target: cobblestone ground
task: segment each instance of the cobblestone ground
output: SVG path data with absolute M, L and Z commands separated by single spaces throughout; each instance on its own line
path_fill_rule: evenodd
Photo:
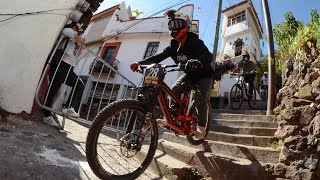
M 68 119 L 67 121 L 64 130 L 61 131 L 47 125 L 40 121 L 41 117 L 35 117 L 30 121 L 23 120 L 22 118 L 15 116 L 9 116 L 6 121 L 0 121 L 0 157 L 1 161 L 0 166 L 0 179 L 30 179 L 34 180 L 39 179 L 53 180 L 62 179 L 98 179 L 91 170 L 86 160 L 85 153 L 85 142 L 88 130 L 88 128 Z M 137 179 L 162 179 L 150 171 L 148 171 Z

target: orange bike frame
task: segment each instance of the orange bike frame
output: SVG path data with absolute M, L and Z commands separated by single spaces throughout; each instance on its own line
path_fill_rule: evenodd
M 164 116 L 170 127 L 171 128 L 181 135 L 185 135 L 189 133 L 190 131 L 195 129 L 191 129 L 186 125 L 186 121 L 197 121 L 196 119 L 189 115 L 187 115 L 187 112 L 189 104 L 189 96 L 183 96 L 185 97 L 181 100 L 176 96 L 172 90 L 163 82 L 161 85 L 161 87 L 157 98 Z M 168 105 L 166 102 L 165 93 L 169 94 L 169 96 L 173 98 L 173 99 L 183 110 L 183 114 L 182 114 L 177 117 L 172 118 L 171 114 L 170 114 Z M 182 121 L 184 125 L 182 128 L 178 127 L 179 126 L 174 125 L 174 122 L 179 120 Z

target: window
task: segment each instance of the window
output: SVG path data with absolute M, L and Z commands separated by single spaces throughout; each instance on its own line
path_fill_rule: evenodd
M 238 38 L 234 43 L 235 56 L 240 56 L 242 53 L 242 47 L 244 43 L 243 44 L 243 40 Z
M 242 12 L 235 14 L 229 17 L 228 18 L 228 22 L 227 26 L 230 26 L 246 20 L 245 11 L 242 11 Z
M 117 64 L 120 62 L 115 59 L 119 50 L 121 43 L 119 42 L 115 42 L 117 43 L 108 43 L 104 44 L 103 51 L 102 49 L 101 55 L 101 59 L 105 60 L 105 62 L 106 62 L 117 69 L 114 65 L 117 61 Z M 114 72 L 110 70 L 110 68 L 99 61 L 95 62 L 97 63 L 93 62 L 91 66 L 92 68 L 95 63 L 95 65 L 93 71 L 94 74 L 100 73 L 101 71 L 102 75 L 108 75 L 111 73 L 112 76 L 114 73 Z
M 149 42 L 147 48 L 146 53 L 145 51 L 144 59 L 154 55 L 157 51 L 159 46 L 159 42 Z
M 108 47 L 106 50 L 105 54 L 103 58 L 107 63 L 111 64 L 111 62 L 113 58 L 116 48 L 115 46 L 110 46 L 112 47 Z

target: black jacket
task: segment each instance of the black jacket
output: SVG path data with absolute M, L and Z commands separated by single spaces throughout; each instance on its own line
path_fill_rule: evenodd
M 171 40 L 171 44 L 169 47 L 165 48 L 163 52 L 145 59 L 144 61 L 138 62 L 143 65 L 146 65 L 155 63 L 159 63 L 170 56 L 173 59 L 176 64 L 180 63 L 185 65 L 187 61 L 191 59 L 198 59 L 203 65 L 203 69 L 202 69 L 198 71 L 191 71 L 193 72 L 186 71 L 185 73 L 196 79 L 202 78 L 205 77 L 212 77 L 213 75 L 213 70 L 211 65 L 209 64 L 213 61 L 212 55 L 204 44 L 202 40 L 199 39 L 197 35 L 191 32 L 188 32 L 187 37 L 187 39 L 184 45 L 184 46 L 179 48 L 179 43 L 175 40 Z

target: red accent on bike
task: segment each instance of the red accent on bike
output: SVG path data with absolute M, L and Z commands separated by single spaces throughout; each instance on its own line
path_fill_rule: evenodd
M 167 85 L 163 82 L 161 85 L 162 89 L 161 89 L 157 98 L 159 102 L 162 111 L 171 129 L 172 129 L 181 135 L 190 135 L 191 133 L 192 132 L 196 130 L 196 126 L 190 126 L 193 124 L 197 124 L 198 120 L 195 118 L 189 115 L 187 115 L 187 112 L 189 104 L 189 96 L 185 95 L 183 99 L 181 100 L 177 97 Z M 177 104 L 178 105 L 182 108 L 183 112 L 182 114 L 176 117 L 171 117 L 171 113 L 170 113 L 167 101 L 164 94 L 166 93 L 169 94 Z M 182 121 L 182 128 L 175 125 L 178 121 Z

